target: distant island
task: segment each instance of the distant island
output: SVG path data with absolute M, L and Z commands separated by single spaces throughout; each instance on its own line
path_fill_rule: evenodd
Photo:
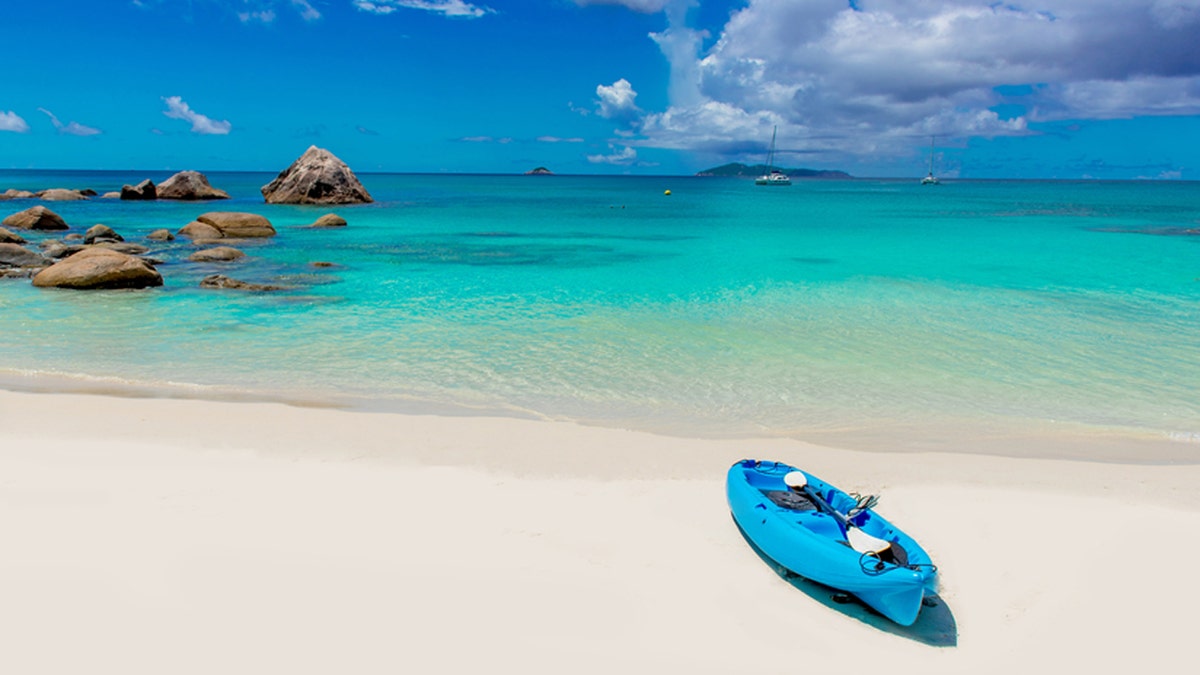
M 538 167 L 526 172 L 524 175 L 553 175 L 552 171 L 545 167 Z
M 756 177 L 769 173 L 770 168 L 764 164 L 750 165 L 739 163 L 731 163 L 697 172 L 696 176 L 717 176 L 726 177 L 731 176 Z M 798 168 L 791 169 L 783 168 L 777 169 L 791 177 L 810 178 L 852 178 L 851 174 L 838 170 L 821 170 Z

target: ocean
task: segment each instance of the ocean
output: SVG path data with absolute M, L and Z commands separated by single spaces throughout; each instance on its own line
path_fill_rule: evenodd
M 1073 438 L 1083 454 L 1095 439 L 1126 439 L 1147 445 L 1147 461 L 1200 460 L 1200 182 L 953 181 L 923 188 L 916 180 L 798 180 L 790 187 L 757 187 L 749 180 L 728 178 L 359 174 L 375 204 L 331 207 L 264 205 L 259 190 L 274 174 L 209 173 L 210 180 L 234 199 L 209 203 L 90 201 L 48 203 L 78 232 L 103 222 L 131 241 L 150 244 L 166 284 L 157 290 L 81 292 L 33 288 L 27 279 L 0 279 L 0 386 L 261 400 L 409 412 L 518 415 L 703 437 L 787 437 L 882 451 L 933 450 L 1015 453 L 1036 440 Z M 191 242 L 145 243 L 150 230 L 179 228 L 211 209 L 264 214 L 279 231 L 275 238 L 236 243 L 249 257 L 236 263 L 190 264 Z M 1 171 L 0 189 L 90 188 L 103 192 L 172 172 Z M 211 273 L 292 287 L 272 294 L 200 289 L 199 280 Z M 329 211 L 347 218 L 349 227 L 325 230 L 302 228 Z M 0 217 L 39 202 L 0 201 Z M 62 235 L 21 232 L 32 244 Z

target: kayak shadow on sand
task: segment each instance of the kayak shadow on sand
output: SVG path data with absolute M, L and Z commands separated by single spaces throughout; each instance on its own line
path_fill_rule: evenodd
M 734 521 L 735 525 L 752 550 L 773 570 L 793 587 L 824 606 L 882 631 L 935 647 L 956 647 L 958 634 L 956 621 L 947 603 L 939 596 L 935 594 L 926 597 L 925 604 L 913 626 L 901 626 L 882 616 L 851 595 L 800 576 L 788 570 L 765 554 Z

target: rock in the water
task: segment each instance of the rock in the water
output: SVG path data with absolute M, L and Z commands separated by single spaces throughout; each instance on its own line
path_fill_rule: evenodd
M 104 248 L 97 247 L 84 250 L 54 264 L 38 273 L 33 279 L 33 286 L 82 289 L 142 288 L 162 285 L 163 281 L 161 276 L 150 263 L 140 258 Z
M 204 277 L 199 285 L 203 288 L 216 289 L 230 289 L 252 291 L 271 291 L 288 290 L 283 286 L 251 283 L 233 279 L 223 275 L 215 274 Z
M 27 242 L 26 240 L 18 235 L 4 228 L 0 228 L 0 243 L 22 244 Z
M 9 189 L 0 195 L 0 199 L 27 199 L 35 197 L 32 192 L 13 189 Z
M 344 227 L 347 225 L 347 221 L 343 218 L 335 214 L 330 213 L 322 216 L 313 223 L 308 226 L 310 228 L 325 228 Z
M 87 247 L 82 245 L 70 245 L 58 240 L 45 240 L 38 244 L 45 256 L 54 259 L 61 259 L 87 249 Z
M 196 217 L 197 222 L 210 226 L 220 232 L 222 238 L 257 238 L 274 236 L 276 231 L 269 221 L 264 217 L 258 214 L 234 212 L 209 212 Z
M 153 200 L 157 199 L 157 192 L 155 184 L 151 180 L 147 179 L 134 186 L 128 185 L 124 185 L 121 190 L 120 199 L 125 200 Z
M 173 241 L 175 237 L 168 229 L 158 229 L 148 234 L 146 238 L 153 241 Z
M 22 229 L 39 230 L 64 230 L 70 228 L 60 216 L 44 206 L 39 205 L 11 215 L 5 218 L 2 222 L 4 226 Z
M 84 189 L 77 191 L 85 197 L 97 196 L 97 191 L 93 189 L 89 188 Z
M 229 199 L 229 195 L 224 191 L 212 187 L 205 175 L 195 171 L 182 171 L 172 176 L 157 186 L 157 197 L 161 199 L 188 200 Z
M 312 145 L 307 151 L 261 190 L 267 203 L 331 204 L 368 203 L 374 201 L 352 171 L 345 163 L 328 151 Z
M 211 225 L 197 221 L 192 221 L 179 230 L 178 235 L 191 238 L 194 241 L 221 239 L 223 236 L 220 230 Z
M 69 233 L 63 237 L 63 241 L 84 241 L 84 236 L 78 233 Z
M 110 191 L 112 192 L 107 192 L 101 195 L 102 199 L 121 199 L 121 192 L 117 191 Z
M 119 242 L 124 241 L 123 237 L 107 226 L 101 224 L 97 224 L 87 230 L 83 237 L 84 244 L 92 244 L 106 241 L 113 242 Z
M 51 260 L 40 254 L 29 250 L 15 243 L 0 243 L 0 268 L 25 268 L 44 267 L 51 264 Z
M 524 176 L 525 175 L 555 175 L 548 168 L 539 166 L 529 171 L 525 172 Z
M 194 253 L 189 256 L 188 260 L 195 262 L 228 262 L 245 257 L 244 253 L 236 248 L 224 246 L 219 246 L 213 248 L 205 249 Z
M 88 199 L 87 197 L 78 190 L 60 189 L 56 188 L 41 191 L 35 194 L 40 199 L 48 201 L 75 201 Z

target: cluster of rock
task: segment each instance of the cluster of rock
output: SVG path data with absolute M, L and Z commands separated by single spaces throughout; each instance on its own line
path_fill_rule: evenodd
M 5 217 L 0 228 L 0 277 L 32 277 L 34 286 L 81 289 L 144 288 L 163 285 L 163 278 L 154 265 L 159 262 L 142 256 L 151 250 L 145 245 L 129 242 L 106 225 L 95 225 L 82 234 L 67 234 L 62 240 L 48 239 L 38 242 L 39 252 L 29 248 L 25 239 L 8 228 L 38 232 L 70 230 L 63 218 L 41 204 Z M 339 204 L 368 203 L 374 201 L 353 172 L 344 162 L 326 150 L 313 146 L 261 190 L 267 204 Z M 265 217 L 253 213 L 211 212 L 202 214 L 177 232 L 200 247 L 217 241 L 272 237 L 278 232 Z M 230 199 L 229 194 L 212 186 L 202 173 L 182 170 L 156 186 L 150 179 L 103 194 L 103 198 L 133 201 Z M 79 201 L 98 195 L 95 191 L 54 188 L 35 192 L 11 189 L 0 194 L 0 201 L 15 199 L 40 199 L 46 201 Z M 189 255 L 188 261 L 200 263 L 229 263 L 246 257 L 236 248 L 221 245 L 204 248 Z M 281 290 L 282 286 L 244 282 L 221 275 L 210 275 L 201 282 L 201 287 L 258 291 Z M 333 228 L 346 226 L 346 220 L 334 214 L 326 214 L 306 228 Z M 144 237 L 151 242 L 169 242 L 176 238 L 169 230 L 159 229 Z
M 39 243 L 40 252 L 26 247 L 26 239 L 9 228 L 38 232 L 66 231 L 70 227 L 60 216 L 44 206 L 38 205 L 6 217 L 0 230 L 0 277 L 32 277 L 33 286 L 79 289 L 123 289 L 162 286 L 163 278 L 156 268 L 157 261 L 140 256 L 151 251 L 147 246 L 127 241 L 110 227 L 100 224 L 94 225 L 83 234 L 67 234 L 62 240 L 46 239 Z M 190 238 L 195 246 L 204 246 L 217 240 L 241 240 L 276 236 L 277 231 L 266 218 L 258 214 L 231 212 L 208 212 L 179 230 L 179 234 Z M 242 251 L 225 245 L 201 248 L 187 257 L 189 261 L 200 263 L 229 263 L 246 257 Z M 209 275 L 200 284 L 206 288 L 234 289 L 260 292 L 282 290 L 284 286 L 250 283 L 219 275 Z M 308 227 L 343 227 L 347 222 L 334 214 L 327 214 Z M 147 240 L 157 242 L 174 240 L 175 235 L 163 228 L 146 235 Z
M 96 190 L 86 189 L 80 190 L 57 188 L 53 188 L 34 192 L 13 189 L 9 189 L 0 194 L 0 201 L 15 199 L 38 199 L 46 201 L 75 201 L 84 200 L 97 195 Z

